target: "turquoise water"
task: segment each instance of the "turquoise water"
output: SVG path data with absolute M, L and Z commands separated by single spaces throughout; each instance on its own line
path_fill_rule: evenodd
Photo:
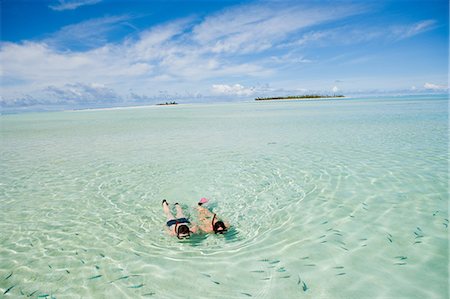
M 12 115 L 1 116 L 0 255 L 0 292 L 4 297 L 107 298 L 448 298 L 448 97 L 391 98 L 187 105 Z M 233 224 L 232 230 L 225 236 L 203 235 L 181 242 L 165 234 L 161 201 L 164 197 L 171 203 L 180 202 L 194 221 L 196 203 L 200 197 L 210 197 L 210 208 Z

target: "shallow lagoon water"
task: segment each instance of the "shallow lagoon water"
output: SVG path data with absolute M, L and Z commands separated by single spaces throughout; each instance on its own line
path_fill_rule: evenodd
M 187 105 L 12 115 L 1 116 L 0 255 L 0 292 L 4 297 L 107 298 L 448 298 L 448 97 L 400 97 L 392 98 Z M 161 201 L 164 197 L 171 203 L 180 202 L 195 222 L 195 205 L 200 197 L 208 197 L 210 208 L 234 225 L 226 236 L 198 236 L 188 241 L 180 241 L 165 234 Z

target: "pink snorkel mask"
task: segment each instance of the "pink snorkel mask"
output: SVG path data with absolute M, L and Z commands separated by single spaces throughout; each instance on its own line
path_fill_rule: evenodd
M 203 199 L 202 197 L 198 203 L 199 207 L 200 206 L 203 204 L 208 202 L 208 199 L 203 197 Z

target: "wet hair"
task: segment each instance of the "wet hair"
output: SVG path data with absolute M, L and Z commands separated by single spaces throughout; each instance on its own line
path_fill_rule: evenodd
M 220 221 L 218 221 L 213 225 L 213 229 L 215 233 L 215 234 L 220 233 L 224 233 L 227 229 L 224 223 L 225 222 L 218 220 Z M 222 228 L 222 230 L 219 230 L 219 228 Z
M 188 226 L 186 225 L 179 225 L 177 231 L 177 236 L 180 240 L 181 239 L 180 234 L 190 236 L 190 231 Z

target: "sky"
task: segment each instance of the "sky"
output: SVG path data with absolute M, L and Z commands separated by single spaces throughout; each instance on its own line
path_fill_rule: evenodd
M 250 99 L 261 96 L 315 94 L 373 94 L 448 93 L 448 66 L 449 8 L 447 0 L 376 0 L 342 1 L 308 0 L 286 1 L 276 0 L 262 1 L 204 0 L 200 1 L 178 0 L 1 0 L 0 84 L 1 88 L 0 107 L 27 107 L 41 105 L 129 105 L 174 100 L 181 103 Z

